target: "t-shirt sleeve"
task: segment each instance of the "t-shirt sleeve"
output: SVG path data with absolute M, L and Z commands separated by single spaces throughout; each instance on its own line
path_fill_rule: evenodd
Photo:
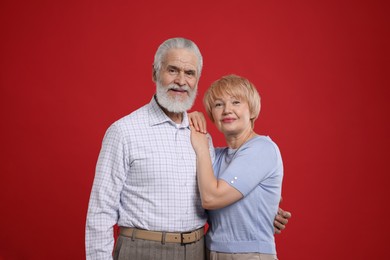
M 241 149 L 239 149 L 230 163 L 225 169 L 223 173 L 219 175 L 219 178 L 225 181 L 240 192 L 245 196 L 251 192 L 256 186 L 263 182 L 268 178 L 272 178 L 272 175 L 279 173 L 282 166 L 282 162 L 280 152 L 277 146 L 270 138 L 262 137 L 244 145 Z

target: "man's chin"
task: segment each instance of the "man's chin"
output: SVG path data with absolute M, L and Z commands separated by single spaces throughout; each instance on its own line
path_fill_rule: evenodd
M 191 108 L 194 102 L 187 94 L 186 97 L 178 97 L 176 94 L 175 96 L 160 94 L 162 93 L 157 93 L 157 100 L 160 105 L 169 112 L 174 113 L 181 113 L 185 112 Z
M 171 103 L 171 104 L 164 108 L 168 111 L 174 113 L 181 113 L 185 112 L 191 108 L 192 107 L 184 104 Z

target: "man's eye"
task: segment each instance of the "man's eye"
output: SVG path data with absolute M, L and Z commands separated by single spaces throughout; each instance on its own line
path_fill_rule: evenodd
M 191 71 L 186 71 L 186 75 L 188 76 L 192 76 L 191 77 L 195 75 L 195 72 Z
M 171 74 L 177 74 L 178 73 L 176 69 L 172 68 L 168 68 L 167 71 Z

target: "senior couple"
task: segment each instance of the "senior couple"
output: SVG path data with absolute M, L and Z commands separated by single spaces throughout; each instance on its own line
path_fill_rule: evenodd
M 283 173 L 282 159 L 278 147 L 269 137 L 254 133 L 254 123 L 260 113 L 260 96 L 251 82 L 240 76 L 228 75 L 214 82 L 206 92 L 204 98 L 205 109 L 210 119 L 225 136 L 227 147 L 214 149 L 210 136 L 206 132 L 204 115 L 198 112 L 186 114 L 194 102 L 203 64 L 202 55 L 194 42 L 183 38 L 172 38 L 162 43 L 155 54 L 153 66 L 153 80 L 156 85 L 156 93 L 148 104 L 113 123 L 106 131 L 99 156 L 89 203 L 86 226 L 86 259 L 133 259 L 137 260 L 160 259 L 168 260 L 237 259 L 277 259 L 274 235 L 284 229 L 291 214 L 279 208 Z M 115 224 L 119 226 L 119 234 L 114 248 L 113 228 Z M 207 220 L 209 227 L 205 236 L 204 229 Z

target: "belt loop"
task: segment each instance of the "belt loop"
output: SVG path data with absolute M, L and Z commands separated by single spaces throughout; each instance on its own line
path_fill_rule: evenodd
M 136 237 L 136 235 L 137 229 L 135 228 L 131 229 L 133 230 L 131 239 L 133 240 L 131 241 L 134 241 Z
M 162 238 L 161 242 L 164 246 L 165 245 L 166 239 L 166 232 L 163 231 L 162 234 Z
M 190 242 L 191 241 L 186 242 L 188 241 L 186 240 L 190 240 L 190 236 L 189 234 L 191 233 L 184 232 L 179 234 L 181 235 L 181 244 L 184 245 Z M 187 236 L 187 239 L 184 237 Z

